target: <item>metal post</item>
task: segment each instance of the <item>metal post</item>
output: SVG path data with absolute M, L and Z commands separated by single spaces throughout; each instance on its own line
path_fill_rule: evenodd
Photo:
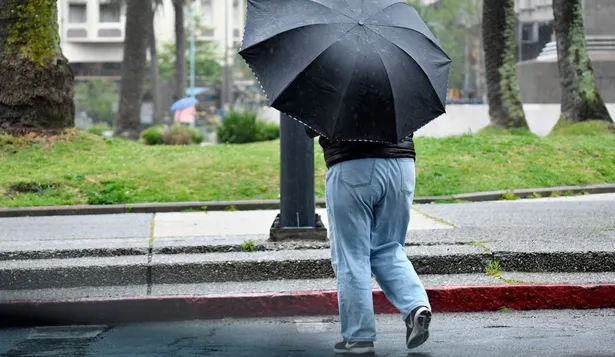
M 302 124 L 282 114 L 280 118 L 281 141 L 280 146 L 280 179 L 281 211 L 280 222 L 282 228 L 315 228 L 314 157 L 313 140 L 308 137 Z
M 271 240 L 296 239 L 304 239 L 323 240 L 327 238 L 326 230 L 315 212 L 314 167 L 314 141 L 307 136 L 303 125 L 288 116 L 280 114 L 280 125 L 281 136 L 280 145 L 280 213 L 273 225 L 271 235 Z

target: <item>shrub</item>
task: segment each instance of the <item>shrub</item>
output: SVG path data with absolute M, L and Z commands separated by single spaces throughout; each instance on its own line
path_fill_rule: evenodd
M 280 128 L 278 124 L 274 123 L 261 121 L 257 121 L 258 133 L 258 141 L 264 141 L 275 140 L 280 138 Z
M 106 124 L 98 124 L 100 125 L 96 125 L 88 129 L 88 132 L 94 135 L 101 136 L 103 132 L 109 131 L 113 129 L 112 128 Z
M 163 142 L 163 138 L 165 130 L 165 127 L 160 125 L 161 126 L 154 126 L 147 129 L 142 132 L 140 136 L 143 141 L 146 145 L 161 145 Z
M 256 137 L 257 130 L 256 125 L 257 117 L 257 113 L 252 111 L 237 112 L 231 111 L 224 119 L 218 127 L 217 134 L 219 142 L 237 144 L 255 142 L 257 138 Z
M 200 131 L 200 130 L 193 128 L 189 128 L 191 132 L 192 136 L 192 141 L 194 144 L 198 144 L 202 143 L 205 139 L 205 134 Z
M 218 127 L 217 133 L 219 141 L 223 143 L 238 144 L 255 142 L 259 141 L 274 140 L 280 137 L 279 127 L 278 124 L 261 121 L 257 119 L 257 113 L 253 111 L 249 111 L 237 112 L 233 111 L 229 113 Z
M 190 145 L 192 142 L 192 134 L 188 128 L 182 125 L 174 125 L 171 127 L 165 129 L 162 138 L 162 143 L 165 145 Z
M 204 134 L 197 129 L 179 124 L 170 127 L 160 126 L 151 127 L 145 130 L 141 134 L 141 138 L 146 145 L 181 145 L 200 144 L 205 138 Z

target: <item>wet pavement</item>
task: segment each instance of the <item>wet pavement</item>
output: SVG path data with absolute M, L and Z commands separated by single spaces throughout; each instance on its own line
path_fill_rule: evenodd
M 102 326 L 6 330 L 0 331 L 0 356 L 10 357 L 35 356 L 227 356 L 333 356 L 332 347 L 339 337 L 339 324 L 336 317 L 305 318 L 293 317 L 282 319 L 234 319 L 211 321 L 135 324 L 120 326 Z M 573 311 L 552 311 L 506 312 L 470 314 L 436 314 L 432 322 L 431 339 L 424 345 L 410 352 L 403 345 L 405 331 L 398 315 L 380 315 L 377 320 L 378 336 L 376 346 L 379 356 L 450 357 L 524 356 L 591 357 L 615 357 L 615 310 L 577 310 Z

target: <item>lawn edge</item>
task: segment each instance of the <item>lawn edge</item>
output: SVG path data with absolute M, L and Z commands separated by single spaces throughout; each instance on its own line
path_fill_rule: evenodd
M 163 203 L 144 203 L 109 205 L 44 206 L 15 208 L 0 208 L 0 218 L 36 216 L 57 216 L 135 213 L 154 213 L 179 212 L 191 210 L 208 211 L 220 211 L 277 210 L 280 206 L 280 200 L 245 200 L 241 201 L 206 201 Z M 415 204 L 425 204 L 437 202 L 456 201 L 480 202 L 501 200 L 504 196 L 517 198 L 546 197 L 558 194 L 592 194 L 615 193 L 615 184 L 597 184 L 582 186 L 563 186 L 547 188 L 537 188 L 481 192 L 436 196 L 418 196 L 413 199 Z M 319 207 L 325 207 L 325 199 L 317 199 L 315 204 Z

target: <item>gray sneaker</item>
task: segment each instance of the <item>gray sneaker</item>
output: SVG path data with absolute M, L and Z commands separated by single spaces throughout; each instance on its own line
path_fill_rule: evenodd
M 338 343 L 334 346 L 334 353 L 353 355 L 368 354 L 374 354 L 375 352 L 374 343 L 371 341 L 359 341 L 355 342 L 347 341 L 343 341 Z
M 406 320 L 407 333 L 406 336 L 406 344 L 407 348 L 412 349 L 421 345 L 427 341 L 429 337 L 429 332 L 428 330 L 432 315 L 430 310 L 426 307 L 418 307 L 410 313 Z

